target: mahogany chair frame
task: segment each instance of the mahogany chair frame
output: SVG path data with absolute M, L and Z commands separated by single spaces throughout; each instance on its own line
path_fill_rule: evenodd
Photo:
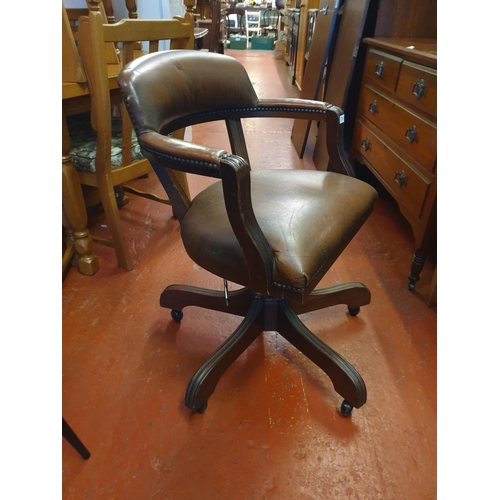
M 193 205 L 173 174 L 174 170 L 221 179 L 226 211 L 232 229 L 246 260 L 248 276 L 238 283 L 244 287 L 232 292 L 208 290 L 186 285 L 170 285 L 161 293 L 160 306 L 171 309 L 174 321 L 182 321 L 184 307 L 193 306 L 243 316 L 243 322 L 206 361 L 193 376 L 186 391 L 185 404 L 193 411 L 204 412 L 208 400 L 224 372 L 263 331 L 277 331 L 323 370 L 331 380 L 335 389 L 344 399 L 340 410 L 344 416 L 350 415 L 353 407 L 360 408 L 366 401 L 366 388 L 362 378 L 350 363 L 318 338 L 303 324 L 297 315 L 339 304 L 346 304 L 351 315 L 356 316 L 362 306 L 370 302 L 370 291 L 360 283 L 339 284 L 325 289 L 313 290 L 369 215 L 377 193 L 369 186 L 357 189 L 361 181 L 353 180 L 352 185 L 366 200 L 366 208 L 333 250 L 331 256 L 311 279 L 306 288 L 300 289 L 281 284 L 275 278 L 275 255 L 254 214 L 250 179 L 252 175 L 241 120 L 245 118 L 268 117 L 325 121 L 328 131 L 328 147 L 332 163 L 340 168 L 350 177 L 355 176 L 342 145 L 343 113 L 341 109 L 323 102 L 294 99 L 257 99 L 235 90 L 233 96 L 228 95 L 227 102 L 214 104 L 216 91 L 225 84 L 215 76 L 211 82 L 215 90 L 203 101 L 192 105 L 192 97 L 173 111 L 169 96 L 179 94 L 176 86 L 181 84 L 184 94 L 188 92 L 187 85 L 168 78 L 177 64 L 182 65 L 184 76 L 189 79 L 188 63 L 183 64 L 184 54 L 147 55 L 140 63 L 132 63 L 120 73 L 118 83 L 121 88 L 143 152 L 147 156 L 176 209 L 181 224 Z M 177 128 L 215 120 L 225 120 L 230 140 L 232 154 L 216 149 L 176 140 L 167 135 Z M 248 89 L 251 84 L 234 59 L 218 54 L 204 53 L 198 58 L 189 56 L 193 71 L 209 70 L 222 77 L 230 75 L 236 89 Z M 346 176 L 333 173 L 325 173 L 339 179 Z M 156 90 L 155 96 L 148 91 L 153 85 Z M 218 275 L 233 281 L 230 276 Z M 169 112 L 156 112 L 160 108 Z

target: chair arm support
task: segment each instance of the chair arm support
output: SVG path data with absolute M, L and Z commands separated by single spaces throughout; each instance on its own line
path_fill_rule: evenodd
M 252 290 L 266 295 L 271 292 L 273 279 L 274 254 L 258 223 L 253 210 L 251 196 L 250 168 L 246 161 L 237 155 L 229 155 L 220 161 L 220 169 L 222 176 L 223 191 L 226 209 L 231 226 L 244 254 L 248 264 L 248 269 L 253 270 L 249 274 L 250 286 Z
M 340 114 L 344 114 L 341 110 L 325 102 L 294 98 L 278 98 L 276 99 L 260 99 L 255 109 L 255 116 L 263 117 L 268 116 L 272 117 L 326 121 L 327 113 L 332 107 L 338 109 Z
M 141 135 L 138 139 L 143 155 L 148 158 L 177 210 L 178 217 L 182 219 L 187 209 L 186 205 L 174 203 L 178 195 L 172 187 L 172 178 L 166 169 L 170 169 L 222 179 L 223 191 L 227 214 L 232 228 L 252 271 L 250 278 L 252 290 L 265 294 L 270 292 L 272 283 L 274 255 L 256 219 L 252 206 L 250 180 L 250 167 L 244 159 L 221 150 L 203 146 L 180 140 L 154 132 L 148 132 Z
M 258 116 L 268 116 L 284 118 L 303 119 L 319 121 L 325 121 L 327 126 L 327 148 L 331 165 L 334 171 L 343 171 L 351 177 L 355 177 L 354 171 L 348 159 L 348 156 L 345 150 L 343 140 L 344 113 L 342 109 L 338 107 L 324 102 L 318 101 L 299 99 L 281 98 L 283 99 L 260 99 L 257 108 L 260 111 Z
M 143 155 L 153 163 L 162 165 L 167 168 L 200 175 L 217 178 L 222 177 L 219 170 L 220 164 L 220 159 L 228 153 L 223 150 L 211 148 L 177 139 L 154 132 L 148 132 L 141 135 L 138 139 Z

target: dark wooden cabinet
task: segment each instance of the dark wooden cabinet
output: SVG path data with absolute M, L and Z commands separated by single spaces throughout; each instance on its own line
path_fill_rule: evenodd
M 306 61 L 307 61 L 314 31 L 318 12 L 318 9 L 309 9 L 308 12 L 307 33 L 305 54 Z
M 435 227 L 436 206 L 437 146 L 437 52 L 435 40 L 382 38 L 369 38 L 364 40 L 368 48 L 366 56 L 350 153 L 351 159 L 367 166 L 397 202 L 401 212 L 410 223 L 415 237 L 416 247 L 409 278 L 409 288 L 413 289 L 423 267 L 429 242 Z
M 226 11 L 229 4 L 224 0 L 212 0 L 209 2 L 205 1 L 197 5 L 197 11 L 200 13 L 196 22 L 197 26 L 208 29 L 208 34 L 202 38 L 201 47 L 199 47 L 212 52 L 224 53 L 225 49 L 227 32 L 226 21 Z M 209 14 L 205 17 L 206 12 Z
M 296 8 L 290 8 L 287 10 L 288 22 L 288 31 L 286 45 L 286 62 L 288 66 L 289 79 L 292 85 L 295 85 L 296 75 L 297 55 L 297 51 L 300 17 L 300 9 Z

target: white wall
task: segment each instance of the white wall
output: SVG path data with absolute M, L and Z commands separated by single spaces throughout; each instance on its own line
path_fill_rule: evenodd
M 66 8 L 86 8 L 87 6 L 86 1 L 84 0 L 64 0 L 63 3 Z
M 177 15 L 183 16 L 185 12 L 185 7 L 182 0 L 137 0 L 138 17 L 142 19 L 167 19 Z M 114 0 L 115 18 L 116 21 L 128 16 L 127 10 L 124 0 Z M 68 8 L 85 8 L 87 5 L 85 0 L 64 0 L 63 3 Z

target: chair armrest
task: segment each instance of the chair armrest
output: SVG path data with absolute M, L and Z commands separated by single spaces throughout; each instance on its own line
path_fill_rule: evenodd
M 333 111 L 340 116 L 344 114 L 342 110 L 326 102 L 294 98 L 278 98 L 276 99 L 260 99 L 255 110 L 259 116 L 267 116 L 285 118 L 301 119 L 326 121 L 328 112 Z
M 217 178 L 222 177 L 219 170 L 221 158 L 228 154 L 223 150 L 203 146 L 177 139 L 154 132 L 147 132 L 139 136 L 138 139 L 143 155 L 152 163 L 159 163 L 164 167 L 189 173 Z
M 341 172 L 343 169 L 348 176 L 355 177 L 355 173 L 349 161 L 347 153 L 345 150 L 343 141 L 344 113 L 342 109 L 338 107 L 325 102 L 301 99 L 281 98 L 283 99 L 260 99 L 258 105 L 258 116 L 267 116 L 283 118 L 303 119 L 326 122 L 327 148 L 331 164 L 335 171 Z

